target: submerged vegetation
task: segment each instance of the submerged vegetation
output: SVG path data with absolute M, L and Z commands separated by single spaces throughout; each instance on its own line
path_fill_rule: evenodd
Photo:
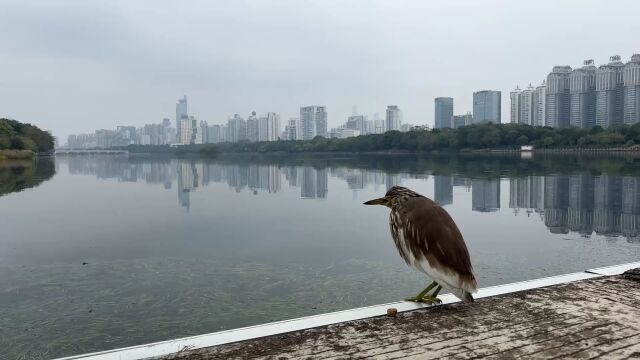
M 571 128 L 559 129 L 548 127 L 537 127 L 520 124 L 481 124 L 453 129 L 437 129 L 429 131 L 422 130 L 405 132 L 391 131 L 381 134 L 373 134 L 342 139 L 328 139 L 320 137 L 304 141 L 245 142 L 217 144 L 220 152 L 332 152 L 369 152 L 392 151 L 422 152 L 429 151 L 455 151 L 489 149 L 513 149 L 523 145 L 532 145 L 538 148 L 578 148 L 599 147 L 604 148 L 640 145 L 640 124 L 630 126 L 622 125 L 605 129 L 598 126 L 588 129 Z
M 22 150 L 37 153 L 50 152 L 54 147 L 54 140 L 51 134 L 42 130 L 36 126 L 19 122 L 15 120 L 0 118 L 0 155 L 9 158 L 24 158 L 27 153 L 23 152 L 11 152 L 6 150 Z

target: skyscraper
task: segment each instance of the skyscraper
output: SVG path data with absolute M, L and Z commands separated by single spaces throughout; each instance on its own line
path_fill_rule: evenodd
M 302 139 L 307 140 L 313 139 L 316 136 L 327 137 L 327 118 L 326 107 L 322 106 L 309 106 L 300 108 L 300 116 Z
M 301 139 L 300 133 L 301 129 L 300 124 L 300 119 L 298 118 L 290 118 L 286 127 L 285 128 L 285 134 L 286 140 L 297 140 Z
M 510 123 L 520 123 L 521 121 L 520 116 L 521 112 L 522 90 L 517 86 L 510 94 Z
M 386 131 L 391 131 L 393 130 L 400 131 L 401 125 L 401 112 L 397 105 L 388 105 L 386 112 Z
M 233 118 L 227 120 L 227 128 L 226 141 L 231 142 L 236 142 L 247 139 L 247 124 L 245 120 L 240 116 L 238 114 L 234 114 Z
M 434 99 L 435 105 L 435 115 L 434 119 L 435 129 L 448 128 L 452 128 L 452 123 L 454 100 L 450 97 L 438 97 Z
M 635 54 L 631 57 L 631 61 L 625 65 L 623 78 L 624 84 L 624 124 L 635 124 L 640 122 L 640 54 Z
M 192 116 L 183 116 L 180 120 L 180 124 L 181 126 L 180 131 L 181 137 L 178 142 L 181 144 L 196 144 L 198 140 L 202 141 L 202 137 L 198 135 L 199 129 L 197 120 Z
M 246 122 L 247 132 L 247 140 L 253 142 L 259 141 L 259 120 L 256 116 L 256 112 L 254 110 L 251 115 L 248 118 Z
M 182 129 L 181 120 L 184 116 L 188 118 L 187 101 L 186 95 L 184 95 L 182 99 L 178 99 L 177 103 L 176 104 L 176 124 L 177 138 L 177 142 L 180 143 L 182 138 L 181 129 Z
M 570 125 L 574 127 L 589 129 L 595 126 L 595 118 L 596 90 L 595 82 L 597 69 L 594 64 L 593 60 L 589 59 L 584 61 L 584 66 L 578 69 L 574 69 L 569 76 L 570 108 Z
M 222 134 L 223 130 L 221 125 L 211 125 L 208 130 L 207 135 L 207 143 L 218 143 L 222 141 Z
M 359 131 L 360 134 L 364 134 L 368 133 L 368 131 L 366 117 L 362 115 L 351 115 L 353 116 L 349 116 L 345 125 L 347 129 L 355 130 Z
M 536 87 L 533 96 L 534 109 L 533 126 L 546 126 L 546 82 L 547 81 L 543 80 L 542 84 Z
M 473 92 L 473 120 L 474 124 L 488 123 L 501 124 L 501 91 L 485 90 Z
M 571 66 L 555 66 L 552 71 L 547 77 L 546 102 L 546 125 L 557 128 L 567 128 L 570 124 L 570 92 L 569 79 L 571 72 Z
M 258 141 L 277 141 L 279 137 L 280 131 L 280 120 L 279 115 L 273 112 L 268 112 L 266 115 L 258 119 Z
M 624 65 L 620 60 L 620 56 L 611 56 L 609 64 L 600 66 L 596 72 L 596 124 L 604 128 L 614 125 L 623 123 L 624 115 L 624 83 L 623 79 L 624 69 Z

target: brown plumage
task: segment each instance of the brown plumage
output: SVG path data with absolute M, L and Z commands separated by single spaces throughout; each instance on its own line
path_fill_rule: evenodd
M 390 226 L 392 236 L 399 253 L 407 264 L 428 275 L 439 285 L 448 290 L 464 301 L 474 301 L 471 293 L 475 292 L 477 287 L 468 251 L 462 235 L 455 223 L 447 211 L 430 199 L 403 187 L 396 186 L 391 188 L 383 198 L 372 200 L 364 204 L 371 205 L 385 205 L 391 209 L 390 218 Z

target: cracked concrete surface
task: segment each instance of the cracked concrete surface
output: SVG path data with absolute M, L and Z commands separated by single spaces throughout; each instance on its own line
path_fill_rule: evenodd
M 581 359 L 605 358 L 609 359 L 640 358 L 640 269 L 635 269 L 618 276 L 609 276 L 481 299 L 472 304 L 453 304 L 401 313 L 396 317 L 385 316 L 354 321 L 196 350 L 186 351 L 159 358 L 163 360 L 206 359 L 425 359 L 439 358 L 474 359 L 480 358 L 501 359 L 525 358 L 558 359 L 576 358 Z

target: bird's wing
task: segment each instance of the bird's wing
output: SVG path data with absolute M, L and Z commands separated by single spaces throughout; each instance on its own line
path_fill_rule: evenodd
M 417 259 L 423 258 L 432 263 L 434 259 L 437 263 L 431 265 L 435 267 L 443 267 L 454 271 L 462 278 L 475 283 L 469 253 L 461 233 L 448 212 L 436 203 L 426 197 L 417 197 L 407 200 L 404 207 L 400 218 L 404 220 L 403 235 L 407 244 Z

